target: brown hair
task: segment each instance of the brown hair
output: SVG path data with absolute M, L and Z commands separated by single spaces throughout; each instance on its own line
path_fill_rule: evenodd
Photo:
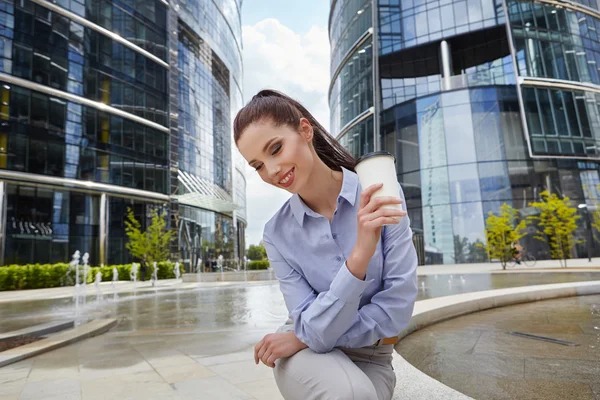
M 325 129 L 312 115 L 308 110 L 295 100 L 278 91 L 270 90 L 262 90 L 252 98 L 250 102 L 239 111 L 234 121 L 234 138 L 236 145 L 244 130 L 253 123 L 265 120 L 269 120 L 277 126 L 287 125 L 294 129 L 298 128 L 301 118 L 306 118 L 314 129 L 313 144 L 318 157 L 332 170 L 341 171 L 341 167 L 354 171 L 356 161 L 340 143 L 327 133 Z

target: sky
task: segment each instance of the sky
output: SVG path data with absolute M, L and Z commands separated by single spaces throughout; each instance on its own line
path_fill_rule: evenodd
M 329 127 L 329 109 L 327 95 L 329 83 L 329 42 L 327 29 L 330 0 L 244 0 L 242 8 L 242 30 L 244 74 L 243 81 L 244 103 L 248 102 L 255 93 L 264 88 L 276 89 L 300 101 L 325 127 Z M 246 171 L 247 185 L 247 245 L 258 244 L 262 238 L 264 226 L 290 196 L 287 191 L 265 184 L 256 172 L 248 166 Z

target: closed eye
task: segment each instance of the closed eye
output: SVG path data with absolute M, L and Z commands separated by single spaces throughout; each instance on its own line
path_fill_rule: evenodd
M 271 155 L 276 155 L 280 151 L 282 147 L 281 143 L 279 143 L 275 145 L 274 144 L 273 149 Z

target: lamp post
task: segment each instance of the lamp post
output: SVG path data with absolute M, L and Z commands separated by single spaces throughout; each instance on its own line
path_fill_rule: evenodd
M 593 243 L 593 239 L 592 235 L 591 224 L 588 207 L 587 204 L 579 204 L 578 207 L 585 214 L 584 219 L 584 226 L 587 232 L 587 245 L 588 261 L 591 262 L 592 249 Z

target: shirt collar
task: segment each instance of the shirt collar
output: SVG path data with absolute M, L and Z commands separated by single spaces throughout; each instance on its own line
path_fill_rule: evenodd
M 353 206 L 355 205 L 358 194 L 358 176 L 353 172 L 341 167 L 343 174 L 343 181 L 341 190 L 338 199 L 343 198 Z M 319 215 L 310 209 L 302 200 L 298 194 L 294 194 L 290 200 L 291 209 L 293 214 L 300 226 L 303 226 L 304 216 L 307 214 L 315 217 Z

